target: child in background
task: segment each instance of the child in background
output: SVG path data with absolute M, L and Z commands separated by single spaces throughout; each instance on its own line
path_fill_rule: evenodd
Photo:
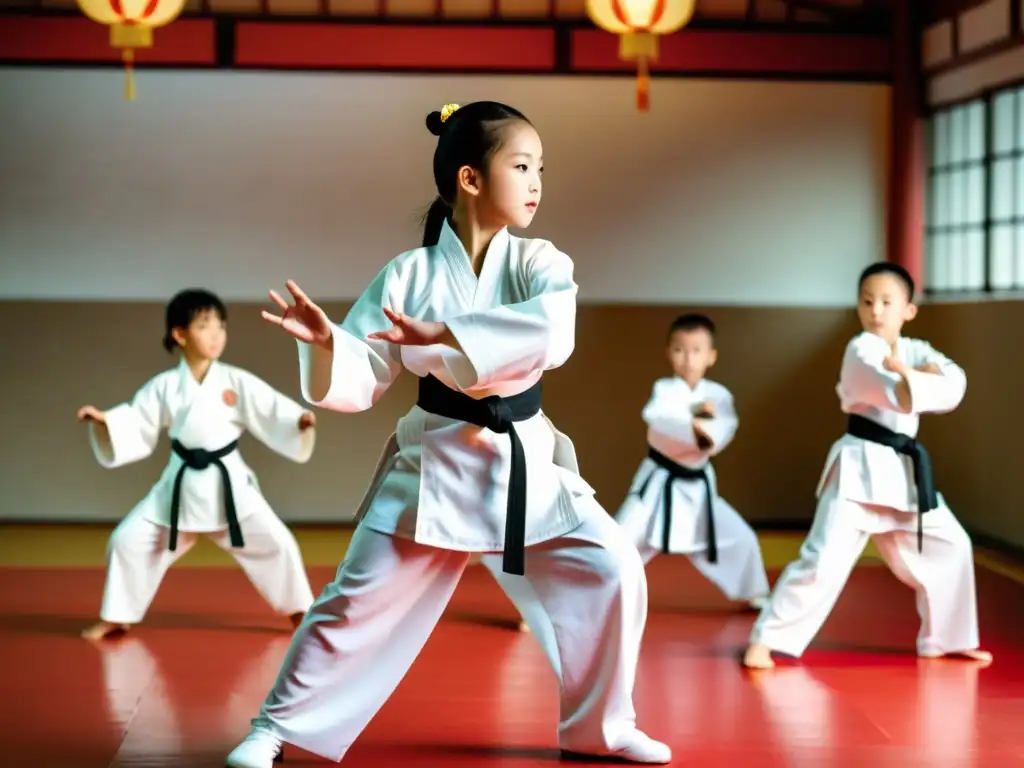
M 690 313 L 675 319 L 668 331 L 667 356 L 674 375 L 657 381 L 641 416 L 648 426 L 648 454 L 635 474 L 630 493 L 615 516 L 638 548 L 645 564 L 659 554 L 685 554 L 696 568 L 729 598 L 760 608 L 770 591 L 756 534 L 735 509 L 718 494 L 717 480 L 711 461 L 731 443 L 739 424 L 732 395 L 726 387 L 704 377 L 717 360 L 716 329 L 710 317 Z
M 261 494 L 253 471 L 244 463 L 236 444 L 245 429 L 276 452 L 301 464 L 310 459 L 315 443 L 315 416 L 249 372 L 218 361 L 227 343 L 226 308 L 217 296 L 205 290 L 191 289 L 178 293 L 167 305 L 164 345 L 169 353 L 179 352 L 179 364 L 148 381 L 130 401 L 104 412 L 89 404 L 78 410 L 78 420 L 88 422 L 93 453 L 103 468 L 114 468 L 147 458 L 155 450 L 161 430 L 168 429 L 173 453 L 159 481 L 113 531 L 107 549 L 107 575 L 99 622 L 82 633 L 88 639 L 100 639 L 141 622 L 168 568 L 193 546 L 198 534 L 205 534 L 236 559 L 262 596 L 278 614 L 289 617 L 295 627 L 314 600 L 297 542 Z
M 773 650 L 800 657 L 824 623 L 869 540 L 873 541 L 893 573 L 916 592 L 921 625 L 916 648 L 921 657 L 958 656 L 984 662 L 992 661 L 990 653 L 980 650 L 972 544 L 969 537 L 935 488 L 928 453 L 916 439 L 921 414 L 950 412 L 960 404 L 966 389 L 965 371 L 924 341 L 902 336 L 902 327 L 916 316 L 914 281 L 904 267 L 882 261 L 866 268 L 860 276 L 857 313 L 864 331 L 849 342 L 844 355 L 837 388 L 841 410 L 848 415 L 847 432 L 831 447 L 817 492 L 819 501 L 812 526 L 796 560 L 785 569 L 755 624 L 744 659 L 747 668 L 771 668 Z

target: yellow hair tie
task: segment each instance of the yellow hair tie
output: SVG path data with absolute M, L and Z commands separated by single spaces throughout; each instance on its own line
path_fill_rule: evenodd
M 445 123 L 461 106 L 457 104 L 445 104 L 442 108 L 440 114 L 441 123 Z

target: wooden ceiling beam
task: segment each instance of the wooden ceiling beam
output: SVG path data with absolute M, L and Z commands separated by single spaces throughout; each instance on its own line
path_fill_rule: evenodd
M 795 9 L 811 11 L 830 17 L 834 20 L 839 21 L 853 17 L 859 14 L 860 10 L 842 6 L 835 5 L 823 0 L 781 0 L 787 5 Z
M 803 10 L 813 12 L 829 18 L 832 22 L 837 24 L 852 23 L 860 25 L 867 23 L 887 23 L 891 15 L 891 8 L 887 0 L 863 0 L 857 5 L 831 3 L 826 0 L 781 0 L 794 10 Z M 896 0 L 900 2 L 911 2 L 914 0 Z

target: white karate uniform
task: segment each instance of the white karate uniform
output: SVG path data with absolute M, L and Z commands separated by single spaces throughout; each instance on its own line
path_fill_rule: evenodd
M 231 765 L 270 765 L 256 744 L 261 731 L 338 762 L 400 682 L 436 625 L 473 552 L 502 552 L 511 456 L 510 436 L 425 412 L 416 405 L 398 422 L 359 513 L 360 523 L 334 581 L 319 596 L 296 633 L 276 683 L 254 722 L 254 734 L 228 757 Z M 491 240 L 478 279 L 460 240 L 446 223 L 437 246 L 416 249 L 396 257 L 378 275 L 334 333 L 334 354 L 299 343 L 302 390 L 309 402 L 346 413 L 368 409 L 404 368 L 421 377 L 432 374 L 446 385 L 476 398 L 522 393 L 568 358 L 574 346 L 576 294 L 572 261 L 547 241 L 519 239 L 502 230 Z M 567 750 L 604 753 L 648 740 L 636 730 L 632 694 L 646 611 L 646 581 L 638 554 L 593 497 L 592 488 L 578 475 L 573 445 L 540 413 L 514 425 L 525 449 L 528 482 L 525 576 L 550 619 L 562 669 L 560 745 Z M 397 346 L 366 336 L 390 326 L 382 307 L 426 320 L 445 321 L 462 348 Z
M 706 468 L 712 492 L 718 562 L 710 563 L 707 558 L 707 489 L 703 480 L 676 479 L 671 484 L 672 528 L 669 534 L 669 553 L 687 555 L 694 566 L 731 600 L 750 600 L 767 596 L 769 589 L 757 535 L 735 509 L 717 493 L 717 478 L 710 460 L 730 444 L 739 425 L 732 394 L 722 385 L 704 378 L 692 389 L 681 377 L 658 379 L 641 416 L 648 426 L 647 440 L 650 447 L 678 464 L 691 469 Z M 615 516 L 636 545 L 645 564 L 662 552 L 665 520 L 663 498 L 669 471 L 645 457 L 634 477 L 629 494 Z M 713 402 L 714 418 L 693 418 L 693 406 L 706 401 Z M 697 445 L 694 429 L 696 421 L 712 442 L 710 450 Z
M 502 554 L 485 554 L 479 561 L 489 571 L 526 623 L 531 633 L 536 639 L 560 682 L 562 678 L 562 671 L 554 625 L 549 617 L 537 592 L 528 578 L 504 572 Z
M 485 554 L 471 557 L 470 564 L 478 562 L 487 569 L 512 603 L 540 645 L 557 678 L 561 681 L 561 666 L 554 626 L 530 580 L 523 576 L 503 572 L 503 556 L 499 554 Z
M 648 443 L 665 456 L 695 470 L 706 466 L 713 491 L 718 555 L 716 564 L 707 561 L 707 490 L 702 480 L 676 479 L 672 484 L 672 526 L 669 543 L 670 552 L 686 554 L 695 567 L 732 600 L 752 600 L 768 596 L 769 588 L 757 535 L 736 510 L 717 494 L 717 480 L 710 459 L 731 443 L 739 423 L 729 389 L 715 382 L 703 379 L 692 391 L 685 381 L 675 377 L 658 380 L 642 415 L 648 426 Z M 645 565 L 662 551 L 664 523 L 663 495 L 668 471 L 646 457 L 634 477 L 630 492 L 615 517 L 638 550 Z M 557 676 L 560 669 L 552 626 L 528 580 L 502 571 L 500 555 L 485 555 L 481 560 L 510 599 L 541 646 Z M 715 418 L 698 420 L 713 444 L 707 451 L 697 446 L 693 428 L 692 406 L 710 400 L 715 404 Z M 640 488 L 646 488 L 642 498 L 637 494 Z
M 244 549 L 231 547 L 224 503 L 222 474 L 213 463 L 202 470 L 186 468 L 181 483 L 177 548 L 168 550 L 173 484 L 183 460 L 173 451 L 160 479 L 114 530 L 107 546 L 108 569 L 100 619 L 112 623 L 135 624 L 142 620 L 168 568 L 193 546 L 198 534 L 205 534 L 236 559 L 261 595 L 279 615 L 305 612 L 314 600 L 296 540 L 264 499 L 254 474 L 237 449 L 221 459 L 229 474 L 237 516 L 245 543 Z M 274 451 L 300 464 L 309 460 L 315 444 L 315 429 L 299 430 L 298 422 L 305 409 L 247 371 L 214 361 L 200 384 L 183 359 L 179 366 L 157 375 L 141 388 L 130 403 L 123 403 L 105 413 L 106 432 L 90 424 L 90 439 L 96 459 L 104 468 L 115 468 L 144 459 L 154 451 L 162 428 L 187 448 L 215 451 L 238 439 L 246 429 Z
M 918 654 L 929 656 L 975 649 L 979 643 L 972 543 L 939 493 L 939 507 L 922 515 L 924 539 L 921 553 L 917 543 L 917 493 L 911 460 L 891 448 L 845 434 L 832 445 L 818 487 L 819 507 L 798 559 L 784 570 L 752 631 L 751 641 L 793 656 L 800 656 L 823 624 L 869 539 L 873 540 L 895 576 L 916 590 L 921 626 L 917 641 Z M 855 337 L 846 348 L 837 389 L 843 412 L 862 416 L 893 431 L 912 437 L 917 435 L 920 414 L 950 412 L 958 406 L 966 392 L 965 371 L 922 340 L 899 338 L 895 357 L 914 368 L 931 362 L 941 366 L 941 376 L 912 370 L 907 377 L 912 399 L 912 412 L 900 413 L 894 390 L 901 377 L 884 369 L 881 362 L 893 352 L 882 338 L 866 332 Z

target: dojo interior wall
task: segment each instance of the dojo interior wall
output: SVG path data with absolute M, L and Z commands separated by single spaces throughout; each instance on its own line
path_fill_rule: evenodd
M 857 328 L 850 308 L 857 272 L 884 253 L 889 94 L 887 85 L 671 79 L 656 80 L 651 114 L 635 114 L 631 81 L 621 78 L 399 76 L 147 71 L 139 78 L 139 102 L 122 103 L 120 72 L 16 69 L 0 70 L 0 101 L 9 106 L 0 138 L 0 338 L 9 367 L 0 384 L 6 439 L 0 445 L 0 519 L 115 521 L 125 514 L 160 473 L 168 451 L 166 440 L 146 462 L 108 473 L 96 465 L 73 412 L 81 403 L 114 406 L 171 362 L 161 349 L 163 303 L 178 288 L 202 284 L 230 300 L 229 361 L 249 369 L 297 397 L 295 344 L 258 320 L 265 289 L 294 276 L 338 318 L 389 257 L 418 241 L 418 217 L 431 197 L 431 138 L 421 124 L 425 112 L 444 103 L 491 96 L 519 105 L 541 129 L 546 151 L 545 202 L 530 234 L 550 238 L 575 258 L 581 293 L 576 352 L 569 364 L 545 379 L 545 409 L 576 442 L 584 474 L 610 511 L 618 507 L 645 447 L 640 412 L 655 378 L 665 374 L 664 331 L 680 311 L 709 311 L 720 327 L 721 361 L 713 375 L 734 390 L 742 418 L 737 442 L 717 461 L 723 491 L 753 521 L 808 521 L 821 462 L 843 424 L 833 392 L 843 345 Z M 272 504 L 287 521 L 336 522 L 350 519 L 389 431 L 415 397 L 414 381 L 407 376 L 369 413 L 342 416 L 321 412 L 317 453 L 307 466 L 291 465 L 246 437 L 242 446 Z

